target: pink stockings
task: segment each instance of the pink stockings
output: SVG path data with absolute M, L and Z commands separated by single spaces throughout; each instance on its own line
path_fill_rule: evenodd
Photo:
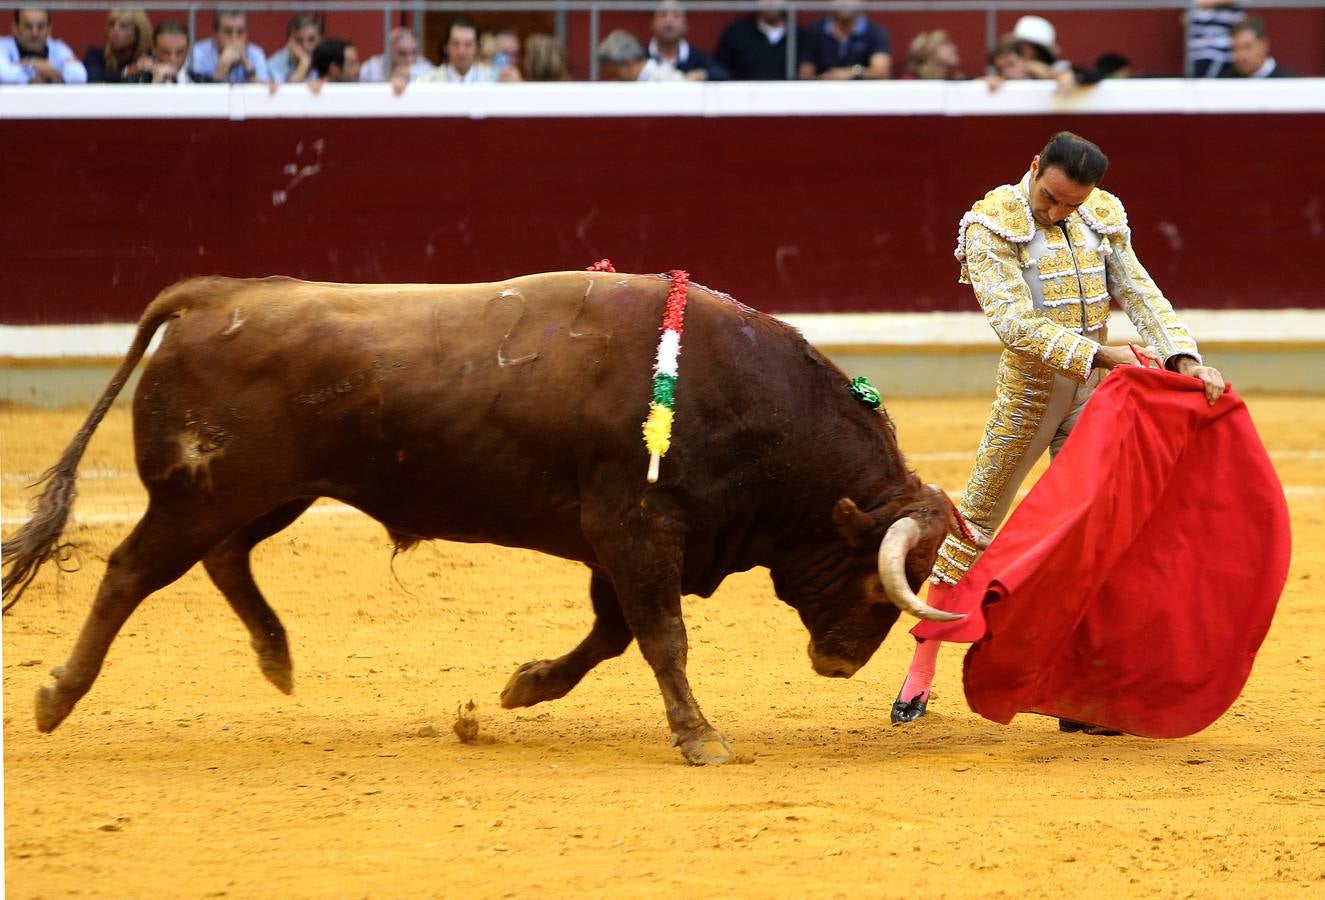
M 899 695 L 899 700 L 906 704 L 918 697 L 921 702 L 927 701 L 935 673 L 938 653 L 942 642 L 937 640 L 917 640 L 916 650 L 907 675 Z

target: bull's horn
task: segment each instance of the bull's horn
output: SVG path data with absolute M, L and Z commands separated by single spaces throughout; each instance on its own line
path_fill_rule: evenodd
M 962 615 L 938 610 L 921 601 L 910 589 L 905 570 L 907 556 L 920 540 L 921 528 L 913 517 L 905 517 L 896 521 L 888 530 L 881 543 L 878 556 L 878 572 L 885 592 L 891 602 L 901 610 L 921 619 L 932 621 L 953 621 L 961 619 Z

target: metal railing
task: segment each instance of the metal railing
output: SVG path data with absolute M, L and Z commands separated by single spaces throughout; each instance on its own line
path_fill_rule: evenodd
M 395 17 L 409 13 L 416 38 L 422 43 L 425 13 L 465 14 L 515 12 L 553 12 L 555 35 L 564 41 L 568 38 L 570 13 L 588 13 L 590 81 L 598 78 L 597 46 L 600 40 L 601 15 L 605 12 L 654 12 L 660 0 L 419 0 L 412 2 L 357 0 L 327 0 L 318 3 L 305 0 L 244 0 L 182 3 L 165 0 L 128 0 L 132 5 L 148 10 L 185 11 L 191 44 L 196 41 L 198 15 L 209 16 L 219 8 L 258 12 L 321 13 L 382 11 L 383 20 L 383 53 L 390 54 L 390 35 Z M 931 12 L 936 13 L 980 13 L 984 14 L 986 53 L 993 51 L 998 41 L 997 15 L 1001 12 L 1036 13 L 1046 14 L 1091 11 L 1189 10 L 1195 5 L 1189 0 L 860 0 L 855 7 L 867 14 Z M 779 0 L 787 15 L 786 78 L 793 81 L 797 75 L 797 23 L 832 13 L 841 0 Z M 751 13 L 757 8 L 754 0 L 677 0 L 688 13 Z M 1244 0 L 1240 5 L 1249 10 L 1284 9 L 1325 9 L 1325 0 Z M 88 0 L 52 0 L 41 5 L 50 10 L 105 11 L 111 3 Z M 1184 70 L 1189 76 L 1193 70 L 1191 51 L 1184 32 Z

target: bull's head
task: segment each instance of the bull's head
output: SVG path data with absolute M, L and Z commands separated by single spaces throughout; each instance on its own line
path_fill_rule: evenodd
M 838 501 L 832 516 L 841 541 L 832 551 L 834 558 L 814 561 L 799 578 L 789 578 L 787 573 L 773 573 L 779 596 L 797 608 L 811 635 L 809 654 L 816 673 L 836 677 L 850 677 L 872 656 L 902 611 L 924 620 L 950 621 L 961 617 L 935 609 L 920 600 L 915 593 L 931 571 L 939 547 L 952 522 L 951 504 L 937 488 L 923 488 L 919 496 L 899 508 L 896 504 L 866 513 L 847 497 Z

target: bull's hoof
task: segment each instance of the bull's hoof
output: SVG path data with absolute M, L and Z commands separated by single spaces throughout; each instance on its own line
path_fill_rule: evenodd
M 513 674 L 501 692 L 500 700 L 502 708 L 511 709 L 531 706 L 541 702 L 557 699 L 565 695 L 573 685 L 565 682 L 561 670 L 553 660 L 538 660 L 522 664 Z
M 715 730 L 710 728 L 702 730 L 687 738 L 673 737 L 673 745 L 679 747 L 687 763 L 695 766 L 724 764 L 732 760 L 733 754 L 725 737 Z
M 285 694 L 293 694 L 293 678 L 292 665 L 288 651 L 258 651 L 258 661 L 260 669 L 266 679 Z
M 35 700 L 35 717 L 38 730 L 43 733 L 49 733 L 59 726 L 70 713 L 76 703 L 61 692 L 58 684 L 47 684 L 38 689 Z

